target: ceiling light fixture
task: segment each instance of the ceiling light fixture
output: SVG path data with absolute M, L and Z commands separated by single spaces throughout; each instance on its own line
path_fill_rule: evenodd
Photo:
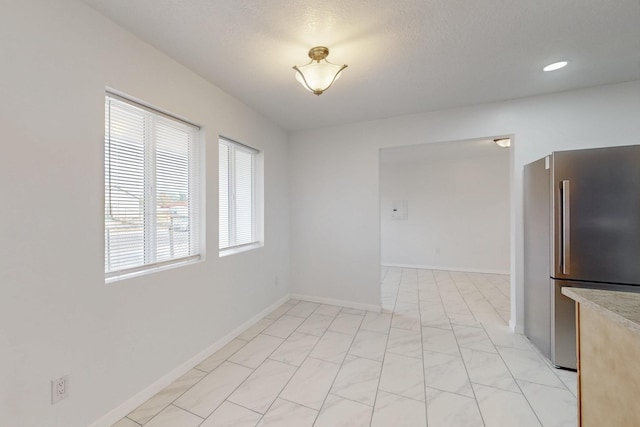
M 511 142 L 510 138 L 499 138 L 492 140 L 500 147 L 505 148 L 510 147 L 511 143 Z
M 316 95 L 320 95 L 332 85 L 340 76 L 342 71 L 348 65 L 339 65 L 328 62 L 326 59 L 329 53 L 329 49 L 322 46 L 318 46 L 310 49 L 308 55 L 312 59 L 308 64 L 300 66 L 293 66 L 293 69 L 296 70 L 296 79 L 308 90 L 312 92 Z
M 543 68 L 543 72 L 544 70 L 545 72 L 558 70 L 565 67 L 568 63 L 568 61 L 559 61 L 561 62 L 556 62 L 548 65 Z

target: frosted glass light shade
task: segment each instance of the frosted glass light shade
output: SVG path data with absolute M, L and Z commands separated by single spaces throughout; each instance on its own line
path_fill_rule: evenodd
M 501 138 L 497 139 L 494 139 L 494 141 L 497 145 L 501 147 L 506 148 L 510 147 L 511 143 L 511 142 L 510 138 Z
M 301 83 L 304 88 L 317 95 L 321 94 L 331 86 L 340 76 L 342 71 L 348 65 L 339 65 L 328 62 L 325 58 L 328 54 L 328 49 L 323 47 L 316 47 L 309 50 L 309 55 L 312 59 L 308 64 L 301 66 L 294 66 L 293 68 L 296 72 L 296 80 Z

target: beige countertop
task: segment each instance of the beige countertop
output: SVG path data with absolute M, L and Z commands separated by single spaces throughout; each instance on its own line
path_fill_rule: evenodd
M 575 287 L 563 287 L 561 293 L 583 305 L 598 311 L 611 320 L 627 328 L 640 336 L 640 293 L 635 293 Z

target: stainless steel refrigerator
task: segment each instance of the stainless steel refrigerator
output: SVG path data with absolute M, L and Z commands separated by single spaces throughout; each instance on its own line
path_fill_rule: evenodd
M 561 294 L 561 287 L 572 286 L 640 292 L 640 145 L 555 152 L 548 156 L 524 167 L 524 282 L 525 334 L 555 366 L 576 369 L 576 342 L 574 301 Z

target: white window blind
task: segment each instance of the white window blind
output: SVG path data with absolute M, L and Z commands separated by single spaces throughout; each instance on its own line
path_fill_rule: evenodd
M 105 96 L 105 271 L 107 279 L 172 263 L 199 258 L 199 161 L 198 138 L 199 129 L 195 126 L 111 94 Z
M 219 249 L 226 249 L 249 244 L 257 242 L 256 232 L 255 197 L 255 157 L 258 151 L 227 139 L 221 138 L 219 142 Z

